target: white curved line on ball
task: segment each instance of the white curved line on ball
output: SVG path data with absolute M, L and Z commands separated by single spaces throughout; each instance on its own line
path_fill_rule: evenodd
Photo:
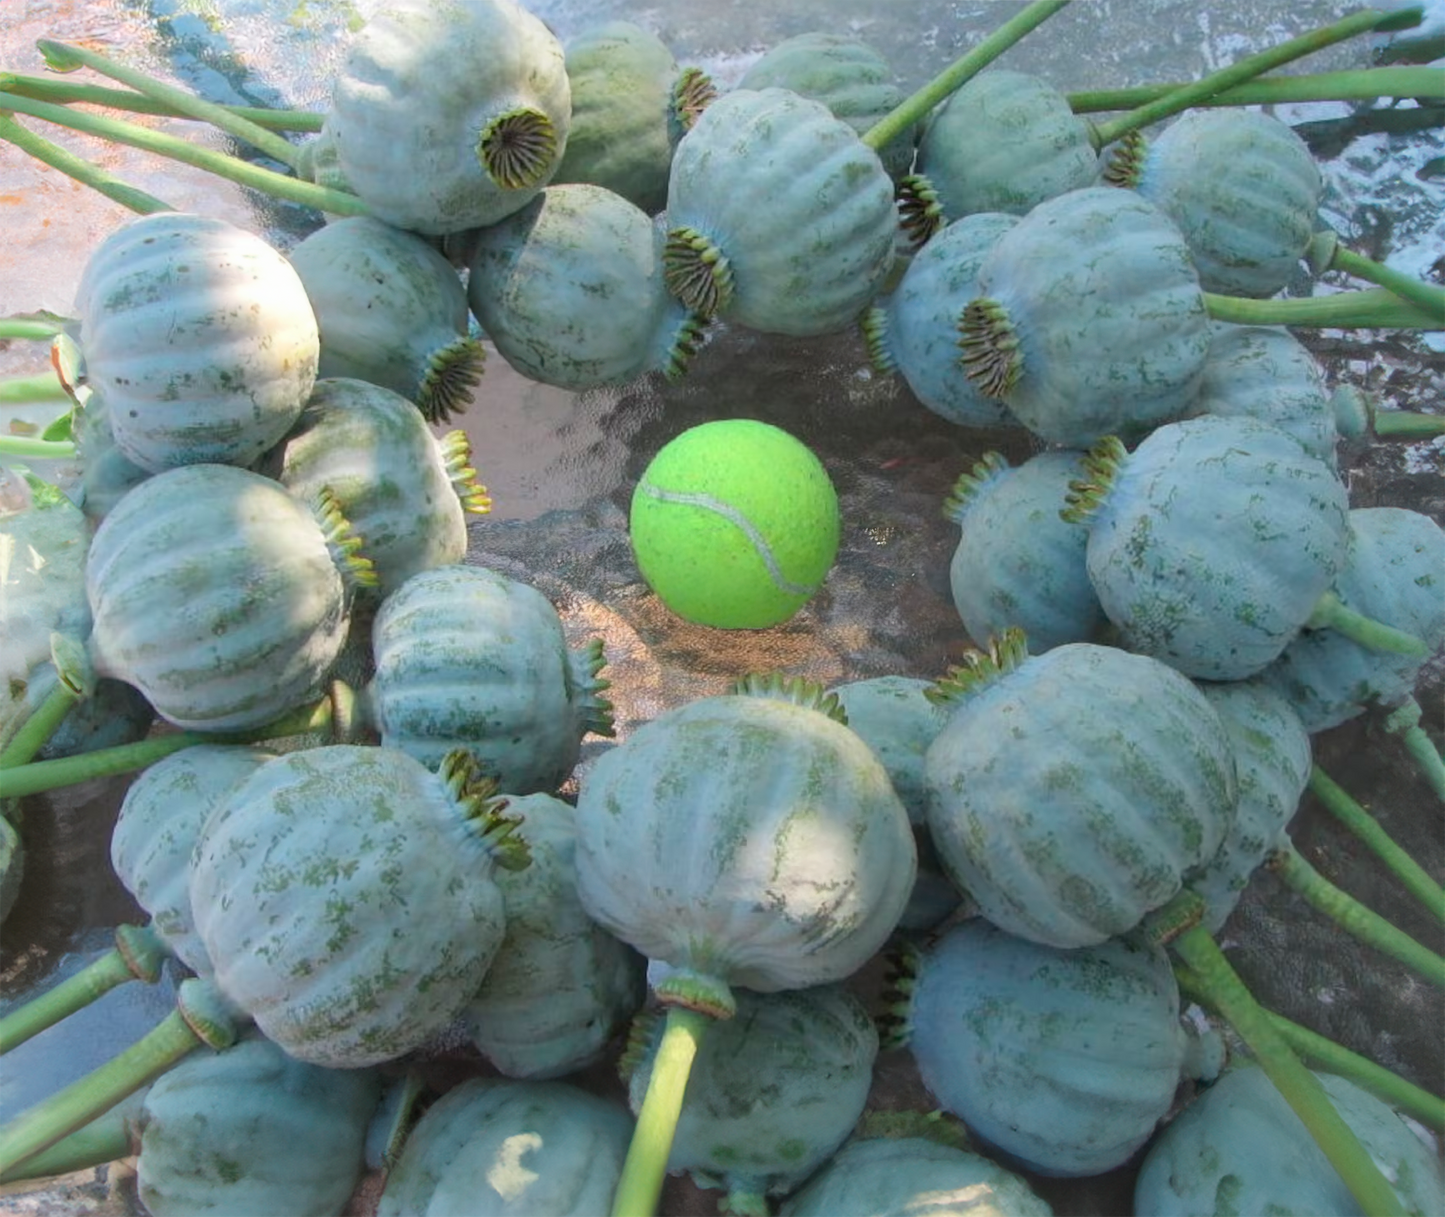
M 644 493 L 660 501 L 698 507 L 718 514 L 742 531 L 752 543 L 774 583 L 781 590 L 789 594 L 810 596 L 814 589 L 791 581 L 783 574 L 767 541 L 745 516 L 730 505 L 703 494 L 669 491 L 644 483 L 641 487 Z

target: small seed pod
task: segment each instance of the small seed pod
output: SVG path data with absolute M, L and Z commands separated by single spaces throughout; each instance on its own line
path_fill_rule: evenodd
M 335 144 L 338 168 L 373 216 L 397 227 L 428 235 L 441 235 L 491 223 L 518 209 L 546 185 L 563 156 L 570 115 L 570 89 L 561 45 L 545 24 L 514 0 L 391 0 L 360 29 L 335 80 L 326 125 Z
M 446 422 L 453 413 L 461 412 L 483 373 L 485 349 L 480 339 L 471 335 L 466 293 L 459 276 L 446 258 L 420 237 L 367 217 L 349 217 L 333 221 L 300 241 L 288 254 L 316 313 L 320 339 L 319 377 L 351 377 L 380 385 L 413 402 L 429 422 Z
M 1022 72 L 993 68 L 976 75 L 935 109 L 920 136 L 915 171 L 904 183 L 903 204 L 906 210 L 917 207 L 913 201 L 929 193 L 937 202 L 937 226 L 980 212 L 1002 212 L 1021 217 L 1038 204 L 1069 191 L 1093 185 L 1098 177 L 1097 159 L 1087 122 L 1073 113 L 1065 96 L 1040 78 Z
M 669 183 L 665 271 L 668 288 L 695 312 L 764 332 L 809 336 L 852 326 L 880 289 L 893 265 L 897 228 L 893 183 L 877 154 L 860 140 L 854 129 L 820 103 L 784 89 L 733 90 L 714 101 L 677 145 Z
M 1164 211 L 1182 231 L 1205 291 L 1264 298 L 1282 289 L 1300 266 L 1317 226 L 1324 184 L 1317 161 L 1304 140 L 1287 124 L 1259 111 L 1230 108 L 1205 108 L 1184 113 L 1152 140 L 1137 132 L 1126 137 L 1108 156 L 1104 177 L 1111 184 L 1130 187 Z
M 735 86 L 740 89 L 784 88 L 825 104 L 835 116 L 849 123 L 861 136 L 905 100 L 892 67 L 877 50 L 859 38 L 826 32 L 809 32 L 794 36 L 773 45 L 746 70 Z M 895 181 L 912 168 L 918 131 L 916 126 L 901 133 L 879 151 L 880 158 Z
M 162 717 L 183 729 L 237 731 L 261 726 L 316 697 L 346 638 L 353 588 L 375 577 L 329 493 L 309 506 L 261 474 L 223 465 L 193 465 L 156 474 L 127 493 L 96 530 L 87 557 L 86 588 L 94 619 L 90 649 L 97 673 L 127 681 L 142 691 Z
M 552 185 L 512 216 L 468 235 L 472 245 L 467 291 L 472 310 L 494 346 L 513 367 L 533 380 L 577 391 L 628 381 L 655 370 L 672 377 L 683 375 L 700 339 L 705 320 L 670 295 L 664 281 L 661 235 L 650 216 L 618 194 L 595 184 Z
M 628 21 L 611 21 L 587 29 L 565 44 L 565 58 L 572 99 L 570 130 L 562 162 L 552 180 L 556 184 L 584 182 L 609 188 L 652 216 L 666 205 L 668 176 L 676 143 L 717 94 L 709 75 L 697 67 L 680 68 L 669 48 L 654 34 Z

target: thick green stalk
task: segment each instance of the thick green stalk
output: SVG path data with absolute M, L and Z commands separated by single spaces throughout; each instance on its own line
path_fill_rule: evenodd
M 1382 288 L 1374 287 L 1315 296 L 1257 299 L 1205 293 L 1206 310 L 1214 320 L 1246 325 L 1344 328 L 1445 330 L 1445 322 Z
M 26 459 L 72 459 L 76 453 L 76 445 L 70 441 L 49 441 L 27 437 L 0 434 L 0 455 Z
M 0 71 L 0 93 L 8 93 L 57 104 L 88 104 L 135 113 L 172 118 L 189 118 L 194 117 L 145 93 L 47 77 L 40 77 Z M 312 133 L 320 130 L 326 116 L 320 112 L 223 105 L 222 109 L 267 130 Z M 1409 70 L 1405 69 L 1379 69 L 1383 71 Z
M 143 1038 L 105 1064 L 17 1116 L 0 1129 L 0 1176 L 82 1127 L 158 1076 L 201 1044 L 220 1049 L 233 1043 L 236 1036 L 235 1013 L 208 982 L 192 978 L 183 981 L 177 995 L 177 1008 Z
M 1438 69 L 1421 66 L 1394 66 L 1259 78 L 1230 88 L 1194 103 L 1198 107 L 1220 107 L 1337 100 L 1369 100 L 1381 97 L 1412 98 L 1445 94 Z M 1158 100 L 1185 87 L 1187 81 L 1068 93 L 1067 101 L 1076 114 L 1130 110 Z
M 163 964 L 170 951 L 151 926 L 122 925 L 116 929 L 116 946 L 80 971 L 0 1018 L 0 1055 L 7 1052 L 89 1005 L 120 984 L 137 978 L 151 985 L 160 979 Z
M 64 330 L 64 320 L 59 318 L 52 319 L 37 317 L 0 317 L 0 339 L 15 339 L 48 341 Z
M 59 632 L 52 632 L 50 638 L 50 658 L 58 679 L 40 706 L 27 713 L 24 706 L 19 707 L 0 734 L 0 770 L 17 768 L 30 762 L 47 743 L 76 703 L 93 695 L 96 677 L 88 652 L 83 641 Z
M 179 110 L 189 118 L 207 122 L 293 169 L 297 167 L 297 148 L 283 137 L 189 91 L 166 83 L 85 47 L 49 39 L 39 39 L 37 46 L 51 70 L 64 73 L 86 67 Z
M 5 99 L 6 109 L 182 162 L 265 194 L 336 215 L 364 215 L 368 213 L 363 202 L 355 195 L 323 187 L 286 174 L 277 173 L 232 156 L 131 123 L 9 94 Z
M 24 765 L 11 769 L 0 769 L 0 799 L 19 798 L 97 778 L 134 772 L 185 748 L 198 744 L 231 743 L 253 743 L 322 731 L 335 727 L 332 699 L 327 697 L 252 732 L 227 734 L 183 731 L 153 736 L 138 742 Z
M 1330 271 L 1338 271 L 1387 289 L 1435 318 L 1440 328 L 1445 328 L 1445 288 L 1423 282 L 1381 263 L 1347 249 L 1333 231 L 1323 231 L 1315 235 L 1306 256 L 1312 271 L 1317 275 Z
M 687 1082 L 700 1040 L 711 1022 L 711 1016 L 674 1004 L 668 1008 L 662 1035 L 614 1198 L 611 1217 L 652 1217 L 656 1213 Z
M 143 1095 L 134 1094 L 43 1151 L 22 1161 L 0 1176 L 0 1184 L 55 1177 L 113 1162 L 135 1155 L 140 1150 L 137 1120 L 143 1105 Z
M 1309 629 L 1332 629 L 1363 647 L 1380 652 L 1424 659 L 1430 651 L 1423 641 L 1416 636 L 1369 617 L 1345 605 L 1335 592 L 1329 590 L 1321 596 L 1307 622 Z
M 1245 58 L 1095 127 L 1092 134 L 1095 147 L 1101 149 L 1128 133 L 1149 126 L 1198 104 L 1222 92 L 1310 54 L 1365 33 L 1400 27 L 1402 13 L 1365 9 L 1336 22 Z M 1411 23 L 1419 23 L 1417 13 Z
M 1327 1038 L 1273 1011 L 1264 1010 L 1267 1020 L 1295 1052 L 1324 1070 L 1354 1082 L 1397 1110 L 1409 1115 L 1439 1133 L 1445 1133 L 1445 1100 L 1412 1083 L 1395 1073 Z M 1182 994 L 1206 1005 L 1211 1004 L 1191 969 L 1176 961 L 1174 969 Z
M 60 402 L 68 402 L 70 397 L 52 370 L 34 375 L 16 377 L 0 380 L 0 403 L 14 404 Z M 3 129 L 4 120 L 0 118 L 0 129 Z
M 0 139 L 10 143 L 22 151 L 138 214 L 152 214 L 160 211 L 175 210 L 172 206 L 142 190 L 126 183 L 90 162 L 31 132 L 8 114 L 0 110 Z
M 1402 1213 L 1400 1201 L 1367 1151 L 1333 1105 L 1318 1078 L 1305 1067 L 1229 963 L 1208 931 L 1197 923 L 1202 904 L 1196 894 L 1186 891 L 1152 917 L 1169 926 L 1192 912 L 1194 924 L 1169 940 L 1170 949 L 1191 969 L 1207 1002 L 1218 1010 L 1238 1034 L 1334 1166 L 1368 1217 Z
M 1032 0 L 1022 11 L 1005 23 L 958 59 L 936 77 L 903 101 L 862 135 L 862 141 L 875 150 L 883 148 L 926 117 L 936 107 L 1026 35 L 1064 7 L 1070 0 Z
M 1445 958 L 1432 951 L 1319 874 L 1299 853 L 1291 842 L 1274 852 L 1266 861 L 1266 867 L 1317 910 L 1322 913 L 1359 941 L 1378 950 L 1411 968 L 1435 985 L 1445 989 Z
M 1372 411 L 1370 418 L 1370 429 L 1377 439 L 1415 440 L 1433 438 L 1445 433 L 1445 416 L 1398 410 Z
M 1384 725 L 1387 731 L 1400 736 L 1407 752 L 1438 798 L 1445 802 L 1445 761 L 1435 743 L 1420 725 L 1421 709 L 1417 701 L 1411 696 L 1386 717 Z
M 1407 889 L 1441 920 L 1445 923 L 1445 890 L 1404 850 L 1388 835 L 1376 819 L 1316 764 L 1311 769 L 1307 786 L 1328 812 L 1362 841 L 1378 856 Z

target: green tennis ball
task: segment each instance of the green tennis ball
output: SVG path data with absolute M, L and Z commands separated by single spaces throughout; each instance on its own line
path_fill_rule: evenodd
M 682 433 L 659 450 L 643 474 L 630 503 L 630 533 L 636 561 L 645 581 L 669 609 L 690 622 L 724 628 L 766 628 L 789 619 L 815 594 L 834 562 L 841 534 L 838 497 L 824 467 L 811 450 L 783 429 L 754 420 L 730 419 L 701 424 Z

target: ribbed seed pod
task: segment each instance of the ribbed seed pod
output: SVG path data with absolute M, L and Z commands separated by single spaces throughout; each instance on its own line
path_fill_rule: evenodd
M 1287 123 L 1257 110 L 1223 107 L 1188 110 L 1154 138 L 1132 133 L 1109 156 L 1104 180 L 1131 188 L 1163 210 L 1178 226 L 1188 245 L 1203 287 L 1210 292 L 1265 298 L 1282 289 L 1297 270 L 1319 225 L 1318 211 L 1323 195 L 1323 179 L 1316 159 L 1303 139 Z
M 880 372 L 900 374 L 921 403 L 936 414 L 965 427 L 1021 427 L 1002 400 L 986 395 L 966 373 L 959 342 L 959 325 L 965 308 L 978 294 L 978 270 L 990 250 L 1019 220 L 998 211 L 966 216 L 936 233 L 910 260 L 897 286 L 863 315 L 862 326 L 872 365 Z
M 604 665 L 601 640 L 570 648 L 556 609 L 537 589 L 482 567 L 455 565 L 419 572 L 383 600 L 371 629 L 376 671 L 367 693 L 372 718 L 384 742 L 432 765 L 454 747 L 468 748 L 508 794 L 556 791 L 577 762 L 583 736 L 590 732 L 611 735 L 611 706 L 601 695 L 608 684 L 597 675 Z
M 447 451 L 410 401 L 391 390 L 363 380 L 341 377 L 319 379 L 297 425 L 269 456 L 263 469 L 305 502 L 328 489 L 341 512 L 364 539 L 376 580 L 366 593 L 368 600 L 386 596 L 418 571 L 461 563 L 467 550 L 466 512 L 484 513 L 491 502 L 473 476 L 455 485 Z
M 356 539 L 327 494 L 310 507 L 272 480 L 256 473 L 224 465 L 192 465 L 154 475 L 126 494 L 96 530 L 88 555 L 85 585 L 95 621 L 89 647 L 98 673 L 133 683 L 171 724 L 196 730 L 237 731 L 260 726 L 316 697 L 346 638 L 353 585 L 373 579 Z
M 892 111 L 905 99 L 895 73 L 881 53 L 859 37 L 815 30 L 787 38 L 771 46 L 737 81 L 735 88 L 757 90 L 778 86 L 823 103 L 835 116 L 849 123 L 861 136 Z M 918 131 L 916 126 L 905 131 L 878 151 L 890 175 L 896 180 L 912 168 Z
M 571 122 L 565 154 L 552 182 L 556 184 L 584 182 L 609 188 L 652 216 L 665 207 L 671 161 L 676 143 L 717 93 L 708 74 L 696 67 L 681 68 L 666 45 L 656 35 L 629 21 L 611 21 L 584 30 L 565 44 L 565 63 L 571 87 Z
M 1185 876 L 1214 855 L 1234 818 L 1238 793 L 1231 742 L 1218 715 L 1191 681 L 1162 662 L 1110 646 L 1073 642 L 1030 657 L 1022 633 L 1012 629 L 937 682 L 934 694 L 952 713 L 925 755 L 928 829 L 945 870 L 991 922 L 1020 937 L 1063 949 L 1091 945 L 1128 931 L 1181 890 Z
M 928 1089 L 944 1109 L 962 1118 L 971 1133 L 1015 1162 L 1047 1176 L 1093 1176 L 1121 1165 L 1147 1140 L 1171 1105 L 1186 1064 L 1186 1036 L 1179 1020 L 1179 991 L 1166 953 L 1151 944 L 1118 938 L 1072 949 L 1049 947 L 1008 934 L 981 918 L 959 924 L 914 958 L 901 986 L 906 995 L 899 1009 L 908 1045 Z
M 458 273 L 442 254 L 421 238 L 369 217 L 338 218 L 294 245 L 288 257 L 301 279 L 316 315 L 320 337 L 319 377 L 351 377 L 380 385 L 413 402 L 429 422 L 446 422 L 453 413 L 461 412 L 482 374 L 486 348 L 471 332 L 467 296 Z
M 629 381 L 651 371 L 682 376 L 699 342 L 704 321 L 669 294 L 664 280 L 661 235 L 650 216 L 621 196 L 601 186 L 577 183 L 551 186 L 514 215 L 472 233 L 467 298 L 481 326 L 506 361 L 528 378 L 576 391 Z
M 711 103 L 676 148 L 669 183 L 665 269 L 669 289 L 694 311 L 764 332 L 805 336 L 835 331 L 855 323 L 886 279 L 894 260 L 897 224 L 892 181 L 877 154 L 860 140 L 853 128 L 821 104 L 784 89 L 732 90 Z
M 285 257 L 260 237 L 220 219 L 164 211 L 131 221 L 100 242 L 85 263 L 75 301 L 87 382 L 106 402 L 115 443 L 129 460 L 152 472 L 187 464 L 220 463 L 247 467 L 278 441 L 298 416 L 318 372 L 319 340 L 316 319 L 300 278 Z
M 335 80 L 326 125 L 335 146 L 338 169 L 374 217 L 400 228 L 427 235 L 443 235 L 491 223 L 518 209 L 548 183 L 564 152 L 570 116 L 570 91 L 561 44 L 542 21 L 513 0 L 390 0 L 357 32 Z
M 1188 409 L 1197 391 L 1211 336 L 1205 302 L 1187 246 L 1174 224 L 1159 208 L 1132 193 L 1101 186 L 1067 192 L 1035 207 L 993 245 L 978 271 L 978 297 L 965 308 L 960 326 L 966 372 L 982 392 L 1003 402 L 1024 425 L 1048 442 L 1081 449 L 1110 433 L 1131 440 Z
M 973 77 L 934 110 L 920 135 L 915 175 L 923 180 L 905 182 L 906 199 L 929 189 L 942 209 L 941 224 L 980 212 L 1004 212 L 1020 217 L 1040 203 L 1064 193 L 1095 184 L 1099 167 L 1087 122 L 1071 110 L 1066 96 L 1037 76 L 1007 69 L 991 68 Z

